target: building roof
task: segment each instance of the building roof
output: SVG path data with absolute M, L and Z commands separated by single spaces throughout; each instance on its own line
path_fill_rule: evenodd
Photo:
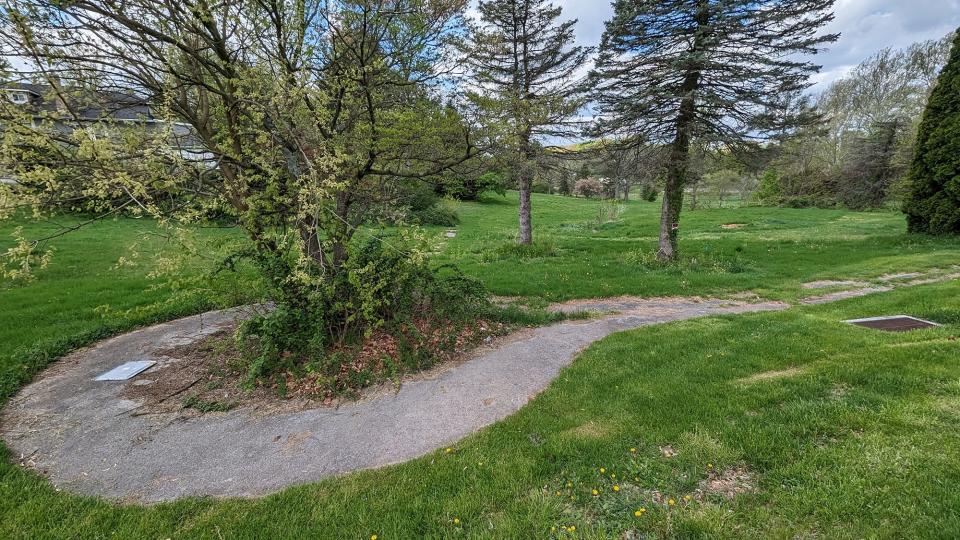
M 0 89 L 8 92 L 23 91 L 30 93 L 32 98 L 27 106 L 39 113 L 45 111 L 51 112 L 68 109 L 83 120 L 100 121 L 108 119 L 126 121 L 155 121 L 148 102 L 132 93 L 113 90 L 81 92 L 72 89 L 66 91 L 66 105 L 54 94 L 52 85 L 38 84 L 15 81 L 0 84 Z

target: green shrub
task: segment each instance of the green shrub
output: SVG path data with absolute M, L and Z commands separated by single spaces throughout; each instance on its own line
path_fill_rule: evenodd
M 451 205 L 442 200 L 429 207 L 414 214 L 413 218 L 417 224 L 427 226 L 445 226 L 450 227 L 459 224 L 459 218 L 456 209 Z
M 436 194 L 464 201 L 476 201 L 483 193 L 492 192 L 505 195 L 506 185 L 506 175 L 498 171 L 488 171 L 481 173 L 474 171 L 461 171 L 454 170 L 440 178 L 436 186 Z
M 486 290 L 478 280 L 465 276 L 452 266 L 432 268 L 424 258 L 408 251 L 400 238 L 371 237 L 353 249 L 340 271 L 306 295 L 301 288 L 292 288 L 288 297 L 286 291 L 277 291 L 281 297 L 277 308 L 271 312 L 245 321 L 236 337 L 242 342 L 254 342 L 256 352 L 249 365 L 249 376 L 251 380 L 285 370 L 293 370 L 300 362 L 326 358 L 329 349 L 334 346 L 359 340 L 369 335 L 374 330 L 417 317 L 429 317 L 446 322 L 468 320 L 489 308 Z
M 573 189 L 573 195 L 577 197 L 593 198 L 598 197 L 603 193 L 603 187 L 599 180 L 592 178 L 584 178 L 576 182 Z
M 641 199 L 648 202 L 656 202 L 659 192 L 659 191 L 655 185 L 649 184 L 643 184 L 641 187 Z
M 911 191 L 904 208 L 910 232 L 936 234 L 960 234 L 960 31 L 956 36 L 950 58 L 940 75 L 937 85 L 932 93 L 919 128 L 916 145 L 916 155 L 910 171 Z
M 777 205 L 781 203 L 783 194 L 780 177 L 777 171 L 773 169 L 767 169 L 762 176 L 757 189 L 754 194 L 754 198 L 760 205 Z

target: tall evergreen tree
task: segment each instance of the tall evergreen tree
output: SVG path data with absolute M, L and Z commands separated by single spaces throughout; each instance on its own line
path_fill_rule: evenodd
M 941 73 L 937 84 L 932 93 L 919 128 L 916 146 L 916 155 L 910 171 L 911 193 L 904 210 L 908 218 L 908 225 L 911 232 L 938 234 L 960 234 L 960 30 L 955 37 L 950 59 Z
M 627 139 L 634 137 L 670 146 L 660 226 L 659 258 L 672 261 L 677 255 L 677 239 L 684 189 L 687 184 L 691 143 L 698 139 L 706 143 L 734 145 L 812 121 L 813 117 L 806 112 L 786 113 L 780 100 L 810 86 L 809 77 L 820 67 L 796 57 L 800 54 L 816 54 L 822 45 L 836 40 L 837 35 L 818 35 L 822 27 L 833 19 L 830 0 L 616 0 L 614 17 L 607 23 L 595 71 L 591 74 L 600 116 L 596 129 L 602 134 Z
M 479 3 L 479 20 L 474 22 L 463 45 L 465 63 L 469 68 L 476 88 L 471 97 L 483 107 L 488 116 L 506 127 L 506 153 L 520 193 L 519 230 L 519 244 L 532 244 L 531 195 L 541 138 L 561 135 L 570 132 L 572 117 L 583 104 L 581 85 L 575 75 L 590 53 L 590 49 L 573 45 L 575 20 L 560 22 L 561 9 L 546 0 L 486 0 Z

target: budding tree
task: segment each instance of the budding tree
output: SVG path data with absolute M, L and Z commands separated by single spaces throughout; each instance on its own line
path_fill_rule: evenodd
M 442 106 L 439 89 L 449 38 L 460 30 L 467 0 L 242 0 L 157 2 L 153 0 L 14 0 L 5 2 L 0 18 L 0 50 L 23 65 L 17 75 L 43 84 L 54 107 L 32 110 L 5 103 L 2 107 L 3 142 L 0 165 L 13 182 L 0 184 L 0 198 L 5 208 L 29 208 L 39 215 L 60 209 L 65 200 L 90 202 L 102 216 L 131 209 L 170 224 L 196 221 L 198 201 L 224 208 L 249 239 L 249 247 L 234 256 L 251 258 L 273 285 L 278 305 L 323 312 L 328 331 L 375 311 L 376 294 L 366 294 L 363 307 L 350 302 L 359 280 L 343 276 L 351 258 L 351 239 L 373 206 L 385 203 L 393 182 L 438 175 L 474 154 L 470 131 L 461 117 Z M 119 96 L 150 105 L 154 121 L 116 121 L 107 108 Z M 92 119 L 89 111 L 102 111 L 101 118 Z M 194 151 L 180 152 L 187 143 Z

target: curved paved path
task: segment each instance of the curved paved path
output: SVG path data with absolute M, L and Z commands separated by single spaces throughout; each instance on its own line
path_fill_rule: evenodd
M 589 344 L 615 332 L 642 326 L 711 315 L 785 309 L 787 304 L 681 299 L 615 299 L 603 301 L 571 303 L 565 310 L 615 310 L 619 313 L 583 321 L 570 321 L 523 332 L 430 378 L 403 383 L 398 392 L 378 395 L 334 409 L 327 407 L 268 415 L 247 408 L 186 419 L 178 413 L 136 416 L 137 403 L 119 397 L 125 382 L 95 382 L 92 378 L 128 359 L 155 359 L 160 363 L 140 377 L 162 376 L 164 360 L 155 351 L 190 343 L 219 330 L 243 314 L 237 310 L 216 312 L 174 321 L 113 338 L 91 348 L 78 351 L 57 362 L 11 400 L 2 417 L 2 437 L 19 460 L 47 475 L 57 487 L 132 502 L 158 502 L 190 495 L 250 497 L 264 495 L 291 485 L 311 482 L 342 473 L 406 461 L 445 446 L 515 412 L 546 387 Z

